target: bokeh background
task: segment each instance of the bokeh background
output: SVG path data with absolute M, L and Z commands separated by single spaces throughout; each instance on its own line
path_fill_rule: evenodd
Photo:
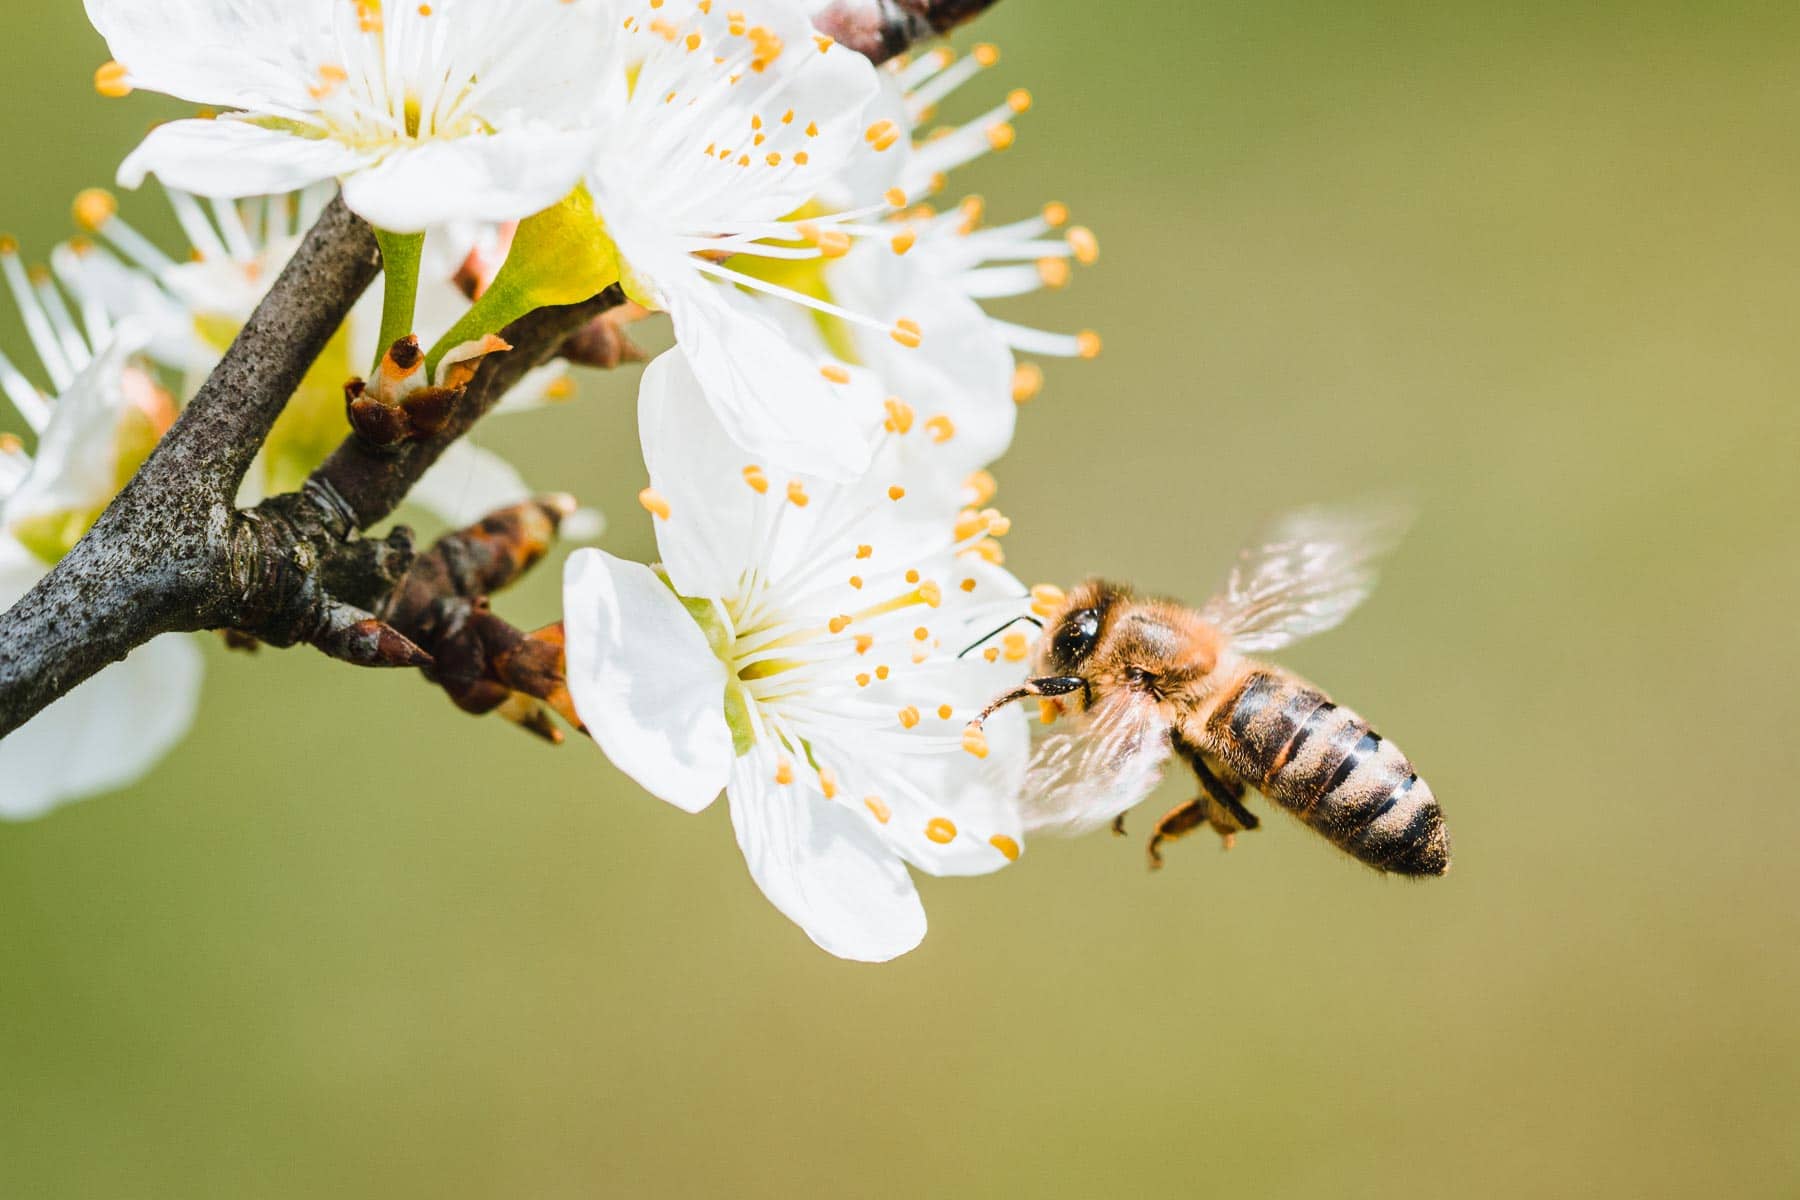
M 1101 233 L 1105 257 L 1067 292 L 1014 305 L 1007 316 L 1107 335 L 1099 362 L 1054 366 L 999 473 L 1013 567 L 1031 581 L 1105 572 L 1199 601 L 1247 530 L 1283 506 L 1404 487 L 1423 515 L 1373 601 L 1347 625 L 1286 658 L 1398 739 L 1435 785 L 1456 833 L 1456 871 L 1422 885 L 1377 878 L 1281 817 L 1225 854 L 1197 837 L 1149 877 L 1135 836 L 1035 844 L 1017 867 L 987 881 L 921 881 L 934 927 L 922 950 L 882 968 L 828 959 L 757 895 L 720 809 L 694 819 L 647 798 L 581 742 L 550 751 L 497 721 L 475 722 L 408 677 L 354 672 L 310 653 L 210 654 L 200 727 L 142 786 L 0 832 L 0 1194 L 49 1197 L 528 1196 L 1790 1196 L 1800 1192 L 1800 701 L 1796 701 L 1800 407 L 1800 12 L 1768 3 L 1104 3 L 1099 0 L 1007 0 L 976 31 L 1005 55 L 951 115 L 1026 83 L 1038 97 L 1014 150 L 957 178 L 1003 218 L 1059 198 Z M 70 1 L 8 23 L 3 221 L 37 254 L 68 232 L 68 198 L 110 171 L 162 105 L 99 100 L 87 82 L 104 49 Z M 610 513 L 613 551 L 652 555 L 631 417 L 635 375 L 590 376 L 573 406 L 492 424 L 488 442 Z M 504 602 L 521 625 L 554 617 L 554 565 Z M 154 193 L 126 201 L 141 228 L 172 229 Z

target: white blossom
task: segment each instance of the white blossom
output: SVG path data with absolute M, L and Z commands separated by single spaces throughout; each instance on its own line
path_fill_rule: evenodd
M 594 115 L 594 62 L 611 10 L 604 0 L 438 0 L 426 4 L 339 0 L 85 0 L 88 16 L 114 55 L 95 77 L 101 92 L 115 96 L 140 88 L 227 110 L 215 119 L 181 119 L 157 127 L 120 167 L 120 183 L 134 187 L 152 172 L 172 187 L 206 196 L 241 197 L 290 191 L 321 180 L 341 179 L 347 205 L 379 228 L 409 232 L 458 217 L 499 221 L 522 218 L 561 199 L 580 178 Z
M 683 356 L 664 355 L 645 373 L 639 419 L 661 565 L 655 569 L 594 550 L 577 551 L 566 567 L 564 603 L 570 689 L 583 722 L 614 763 L 652 793 L 687 811 L 700 811 L 724 789 L 749 870 L 767 897 L 822 947 L 842 957 L 883 961 L 914 947 L 925 933 L 925 917 L 905 864 L 939 875 L 996 871 L 1019 855 L 1022 835 L 1014 801 L 1028 744 L 1022 716 L 1013 710 L 982 739 L 964 735 L 968 719 L 1023 670 L 993 646 L 963 658 L 958 654 L 1027 610 L 1026 590 L 993 563 L 1007 521 L 993 510 L 963 510 L 908 465 L 902 443 L 927 436 L 903 405 L 877 406 L 858 415 L 880 435 L 873 467 L 849 482 L 782 473 L 732 441 Z
M 0 612 L 18 601 L 86 531 L 173 417 L 173 405 L 135 357 L 150 339 L 147 327 L 132 321 L 114 325 L 97 308 L 85 307 L 80 325 L 48 277 L 28 275 L 11 244 L 0 245 L 0 263 L 53 394 L 46 394 L 19 368 L 0 354 L 0 388 L 37 439 L 30 455 L 17 438 L 0 434 Z M 20 819 L 40 815 L 60 803 L 129 784 L 143 775 L 184 735 L 195 714 L 201 675 L 200 654 L 186 635 L 166 635 L 153 640 L 73 689 L 0 742 L 0 819 Z
M 866 469 L 874 447 L 852 415 L 882 396 L 876 379 L 816 346 L 796 342 L 745 293 L 760 293 L 865 327 L 905 345 L 918 345 L 918 328 L 909 318 L 877 319 L 786 286 L 756 264 L 784 264 L 841 255 L 857 238 L 881 233 L 866 222 L 892 210 L 892 197 L 830 214 L 817 209 L 817 198 L 839 190 L 860 160 L 888 152 L 894 141 L 870 134 L 862 113 L 879 88 L 872 64 L 814 31 L 803 6 L 791 0 L 747 0 L 730 5 L 668 0 L 628 6 L 605 67 L 610 88 L 588 187 L 623 260 L 624 284 L 634 299 L 671 315 L 679 350 L 735 440 L 782 467 L 843 480 Z

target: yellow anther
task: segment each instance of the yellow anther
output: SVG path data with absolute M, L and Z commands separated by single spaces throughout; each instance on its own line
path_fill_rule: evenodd
M 775 775 L 775 782 L 779 785 L 787 785 L 792 783 L 794 778 L 794 769 L 791 761 L 784 756 L 779 759 Z
M 989 843 L 1010 862 L 1017 860 L 1021 852 L 1020 846 L 1016 840 L 1004 834 L 995 834 L 988 839 Z
M 760 115 L 753 114 L 750 121 L 750 125 L 753 130 L 759 130 L 764 126 Z
M 806 151 L 802 150 L 794 153 L 792 157 L 794 164 L 801 166 L 805 166 L 809 161 L 809 155 Z
M 819 135 L 819 130 L 816 122 L 809 122 L 804 132 L 809 137 L 815 137 Z
M 874 639 L 873 635 L 865 634 L 858 634 L 855 639 L 855 649 L 858 655 L 866 654 L 874 645 Z
M 840 384 L 847 384 L 850 380 L 850 373 L 844 366 L 836 364 L 828 364 L 820 367 L 820 374 L 829 381 Z
M 991 565 L 1002 565 L 1005 560 L 1004 552 L 999 542 L 989 538 L 975 544 L 968 552 L 976 555 Z
M 738 165 L 745 167 L 750 165 L 751 160 L 748 154 L 741 154 L 738 159 Z
M 1041 367 L 1034 363 L 1022 363 L 1015 368 L 1012 384 L 1012 397 L 1015 403 L 1022 405 L 1036 397 L 1042 391 L 1044 376 Z
M 849 585 L 854 589 L 861 590 L 864 585 L 864 581 L 862 577 L 857 575 L 851 575 L 848 580 Z
M 1069 220 L 1069 211 L 1067 206 L 1060 202 L 1049 202 L 1043 207 L 1042 212 L 1043 219 L 1052 227 L 1061 227 Z
M 1000 57 L 998 48 L 990 43 L 981 43 L 972 48 L 971 54 L 978 64 L 984 68 L 991 67 L 997 63 Z
M 558 376 L 545 385 L 542 393 L 545 400 L 553 402 L 561 402 L 569 400 L 576 394 L 577 388 L 575 381 L 567 376 Z
M 1031 588 L 1032 610 L 1037 616 L 1046 617 L 1065 604 L 1066 596 L 1062 589 L 1052 584 L 1039 584 Z
M 1040 278 L 1048 288 L 1059 289 L 1066 286 L 1070 280 L 1072 272 L 1066 259 L 1052 257 L 1046 257 L 1038 260 L 1036 265 Z
M 954 712 L 952 705 L 944 704 L 939 706 L 937 713 L 940 719 L 945 720 L 949 720 Z
M 990 537 L 997 538 L 1004 537 L 1010 532 L 1011 520 L 993 508 L 982 509 L 981 515 L 987 522 L 987 532 Z
M 818 772 L 818 777 L 824 797 L 829 800 L 835 798 L 839 789 L 837 779 L 834 772 L 829 767 L 821 767 Z
M 1102 341 L 1099 334 L 1091 330 L 1084 330 L 1077 335 L 1077 341 L 1078 353 L 1081 358 L 1090 360 L 1096 358 L 1102 351 Z
M 857 547 L 855 555 L 856 559 L 863 560 L 870 558 L 873 552 L 873 546 L 866 544 L 862 544 Z
M 890 241 L 890 246 L 895 255 L 904 255 L 913 247 L 917 239 L 916 231 L 908 227 L 893 235 Z
M 348 72 L 343 68 L 330 63 L 317 68 L 318 82 L 308 88 L 309 94 L 315 99 L 322 99 L 330 94 L 348 79 Z
M 964 198 L 957 206 L 963 218 L 960 230 L 963 234 L 972 233 L 980 224 L 985 212 L 985 199 L 976 193 Z
M 780 165 L 783 156 L 778 152 L 771 152 L 766 155 L 765 160 L 767 164 L 772 167 Z
M 382 23 L 379 0 L 355 0 L 355 6 L 357 11 L 359 30 L 365 33 L 376 33 L 382 31 Z
M 897 319 L 890 335 L 894 341 L 908 348 L 916 348 L 920 346 L 922 341 L 922 332 L 917 322 L 906 318 Z
M 795 115 L 794 110 L 790 108 L 783 115 L 780 119 L 781 124 L 786 125 L 791 124 Z
M 925 581 L 918 588 L 919 597 L 928 607 L 935 608 L 940 606 L 942 601 L 942 594 L 940 585 L 933 581 Z
M 890 669 L 886 664 L 879 664 L 875 671 L 876 679 L 885 681 L 889 677 Z
M 786 499 L 796 507 L 805 507 L 809 502 L 809 498 L 801 481 L 793 480 L 788 483 L 786 490 Z
M 979 759 L 985 759 L 989 752 L 989 745 L 985 734 L 980 728 L 970 727 L 963 731 L 961 739 L 962 749 Z
M 884 193 L 884 198 L 889 205 L 896 209 L 904 208 L 907 203 L 907 197 L 904 191 L 898 187 L 893 187 Z
M 896 128 L 895 124 L 892 120 L 883 118 L 870 125 L 865 131 L 864 137 L 866 141 L 873 145 L 895 132 Z
M 1001 652 L 1008 662 L 1022 662 L 1028 655 L 1029 651 L 1028 643 L 1025 633 L 1014 631 L 1002 636 Z
M 23 444 L 19 436 L 9 433 L 0 433 L 0 454 L 16 454 L 22 452 Z
M 839 615 L 831 618 L 828 622 L 828 629 L 834 635 L 843 632 L 852 622 L 853 618 L 849 615 Z
M 864 673 L 860 673 L 855 676 L 855 680 L 859 687 L 868 687 L 872 680 L 871 675 Z
M 851 248 L 851 237 L 846 233 L 835 229 L 822 232 L 816 241 L 822 256 L 826 258 L 839 258 L 848 254 Z
M 765 471 L 761 466 L 753 464 L 743 468 L 742 475 L 747 485 L 759 494 L 767 494 L 769 484 Z
M 824 55 L 835 43 L 834 39 L 826 35 L 820 34 L 814 34 L 814 40 L 820 53 Z
M 933 817 L 925 827 L 925 836 L 931 841 L 940 845 L 947 844 L 954 840 L 957 834 L 957 829 L 953 822 L 943 817 Z
M 16 238 L 9 234 L 0 234 L 0 255 L 12 255 L 18 252 L 19 246 Z
M 909 705 L 899 710 L 898 718 L 902 726 L 908 729 L 912 729 L 918 725 L 921 719 L 921 714 L 915 706 Z
M 962 590 L 967 593 L 972 593 L 977 588 L 977 581 L 971 577 L 962 579 L 959 585 Z
M 691 53 L 699 49 L 702 43 L 701 35 L 696 31 L 687 35 L 683 42 L 687 51 Z
M 989 471 L 982 469 L 974 472 L 965 479 L 964 486 L 972 493 L 970 502 L 974 505 L 984 505 L 997 494 L 998 485 L 996 479 Z
M 921 626 L 916 628 L 913 632 L 914 639 L 921 642 L 928 640 L 930 636 L 929 628 Z
M 1028 111 L 1032 105 L 1032 97 L 1027 89 L 1020 88 L 1012 90 L 1008 95 L 1006 102 L 1011 111 L 1017 114 L 1022 114 Z
M 904 579 L 909 584 L 915 584 L 919 583 L 921 576 L 918 570 L 914 569 L 910 569 L 905 572 Z
M 983 657 L 987 662 L 992 663 L 997 662 L 1000 652 L 999 647 L 989 647 L 983 650 Z
M 884 408 L 887 414 L 884 426 L 888 431 L 898 433 L 903 435 L 910 432 L 915 418 L 915 410 L 897 397 L 890 396 L 884 402 Z
M 673 43 L 679 36 L 679 28 L 668 20 L 661 18 L 655 18 L 649 24 L 649 30 L 667 42 Z
M 959 543 L 973 538 L 986 537 L 988 524 L 986 517 L 981 513 L 972 509 L 965 509 L 960 512 L 953 526 L 953 538 Z
M 93 79 L 95 89 L 100 95 L 110 98 L 119 98 L 130 94 L 133 89 L 127 79 L 127 70 L 124 65 L 114 60 L 109 60 L 96 69 Z
M 879 824 L 887 824 L 891 818 L 891 810 L 879 797 L 871 795 L 864 798 L 864 805 Z
M 926 431 L 934 442 L 941 444 L 950 440 L 955 434 L 955 425 L 947 415 L 939 414 L 926 421 L 924 427 Z
M 99 231 L 117 212 L 117 201 L 113 194 L 103 188 L 89 188 L 79 192 L 73 203 L 73 217 L 80 227 L 89 231 Z
M 1061 705 L 1058 701 L 1048 698 L 1039 698 L 1039 716 L 1041 723 L 1046 725 L 1053 724 L 1062 711 Z
M 1066 239 L 1078 262 L 1084 265 L 1091 265 L 1098 260 L 1100 251 L 1097 238 L 1091 230 L 1084 226 L 1074 226 L 1067 231 Z
M 986 132 L 987 139 L 992 149 L 996 151 L 1003 151 L 1008 149 L 1016 142 L 1016 132 L 1010 123 L 1001 123 L 988 128 Z
M 639 504 L 656 517 L 666 520 L 670 518 L 671 510 L 668 500 L 653 488 L 646 487 L 639 492 L 638 497 Z

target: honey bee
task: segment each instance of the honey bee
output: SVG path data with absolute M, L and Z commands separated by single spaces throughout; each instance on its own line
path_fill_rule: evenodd
M 1413 876 L 1443 875 L 1450 865 L 1449 840 L 1440 807 L 1407 758 L 1357 714 L 1289 671 L 1251 658 L 1339 624 L 1373 590 L 1375 561 L 1397 541 L 1405 521 L 1395 512 L 1311 509 L 1288 515 L 1260 542 L 1241 551 L 1222 591 L 1198 611 L 1171 600 L 1137 598 L 1128 588 L 1092 579 L 1068 594 L 1050 614 L 1033 656 L 1033 678 L 996 698 L 973 722 L 976 727 L 997 708 L 1030 697 L 1040 697 L 1048 719 L 1067 713 L 1070 726 L 1041 740 L 1028 768 L 1023 802 L 1028 831 L 1076 835 L 1109 823 L 1122 834 L 1123 814 L 1152 791 L 1172 754 L 1184 760 L 1199 780 L 1200 794 L 1163 815 L 1148 843 L 1150 865 L 1160 867 L 1162 844 L 1208 825 L 1230 846 L 1238 833 L 1260 825 L 1242 801 L 1251 787 L 1357 859 L 1384 872 Z

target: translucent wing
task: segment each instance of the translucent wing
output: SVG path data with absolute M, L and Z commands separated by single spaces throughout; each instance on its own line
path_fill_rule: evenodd
M 1159 781 L 1171 752 L 1170 728 L 1154 699 L 1122 688 L 1084 712 L 1067 719 L 1069 726 L 1041 740 L 1028 766 L 1022 801 L 1025 830 L 1029 832 L 1071 837 L 1100 828 L 1145 798 Z
M 1258 543 L 1242 549 L 1222 591 L 1203 608 L 1203 616 L 1230 636 L 1236 649 L 1246 653 L 1264 653 L 1339 624 L 1374 588 L 1377 561 L 1397 543 L 1410 523 L 1410 511 L 1398 504 L 1349 508 L 1308 508 L 1280 518 Z

